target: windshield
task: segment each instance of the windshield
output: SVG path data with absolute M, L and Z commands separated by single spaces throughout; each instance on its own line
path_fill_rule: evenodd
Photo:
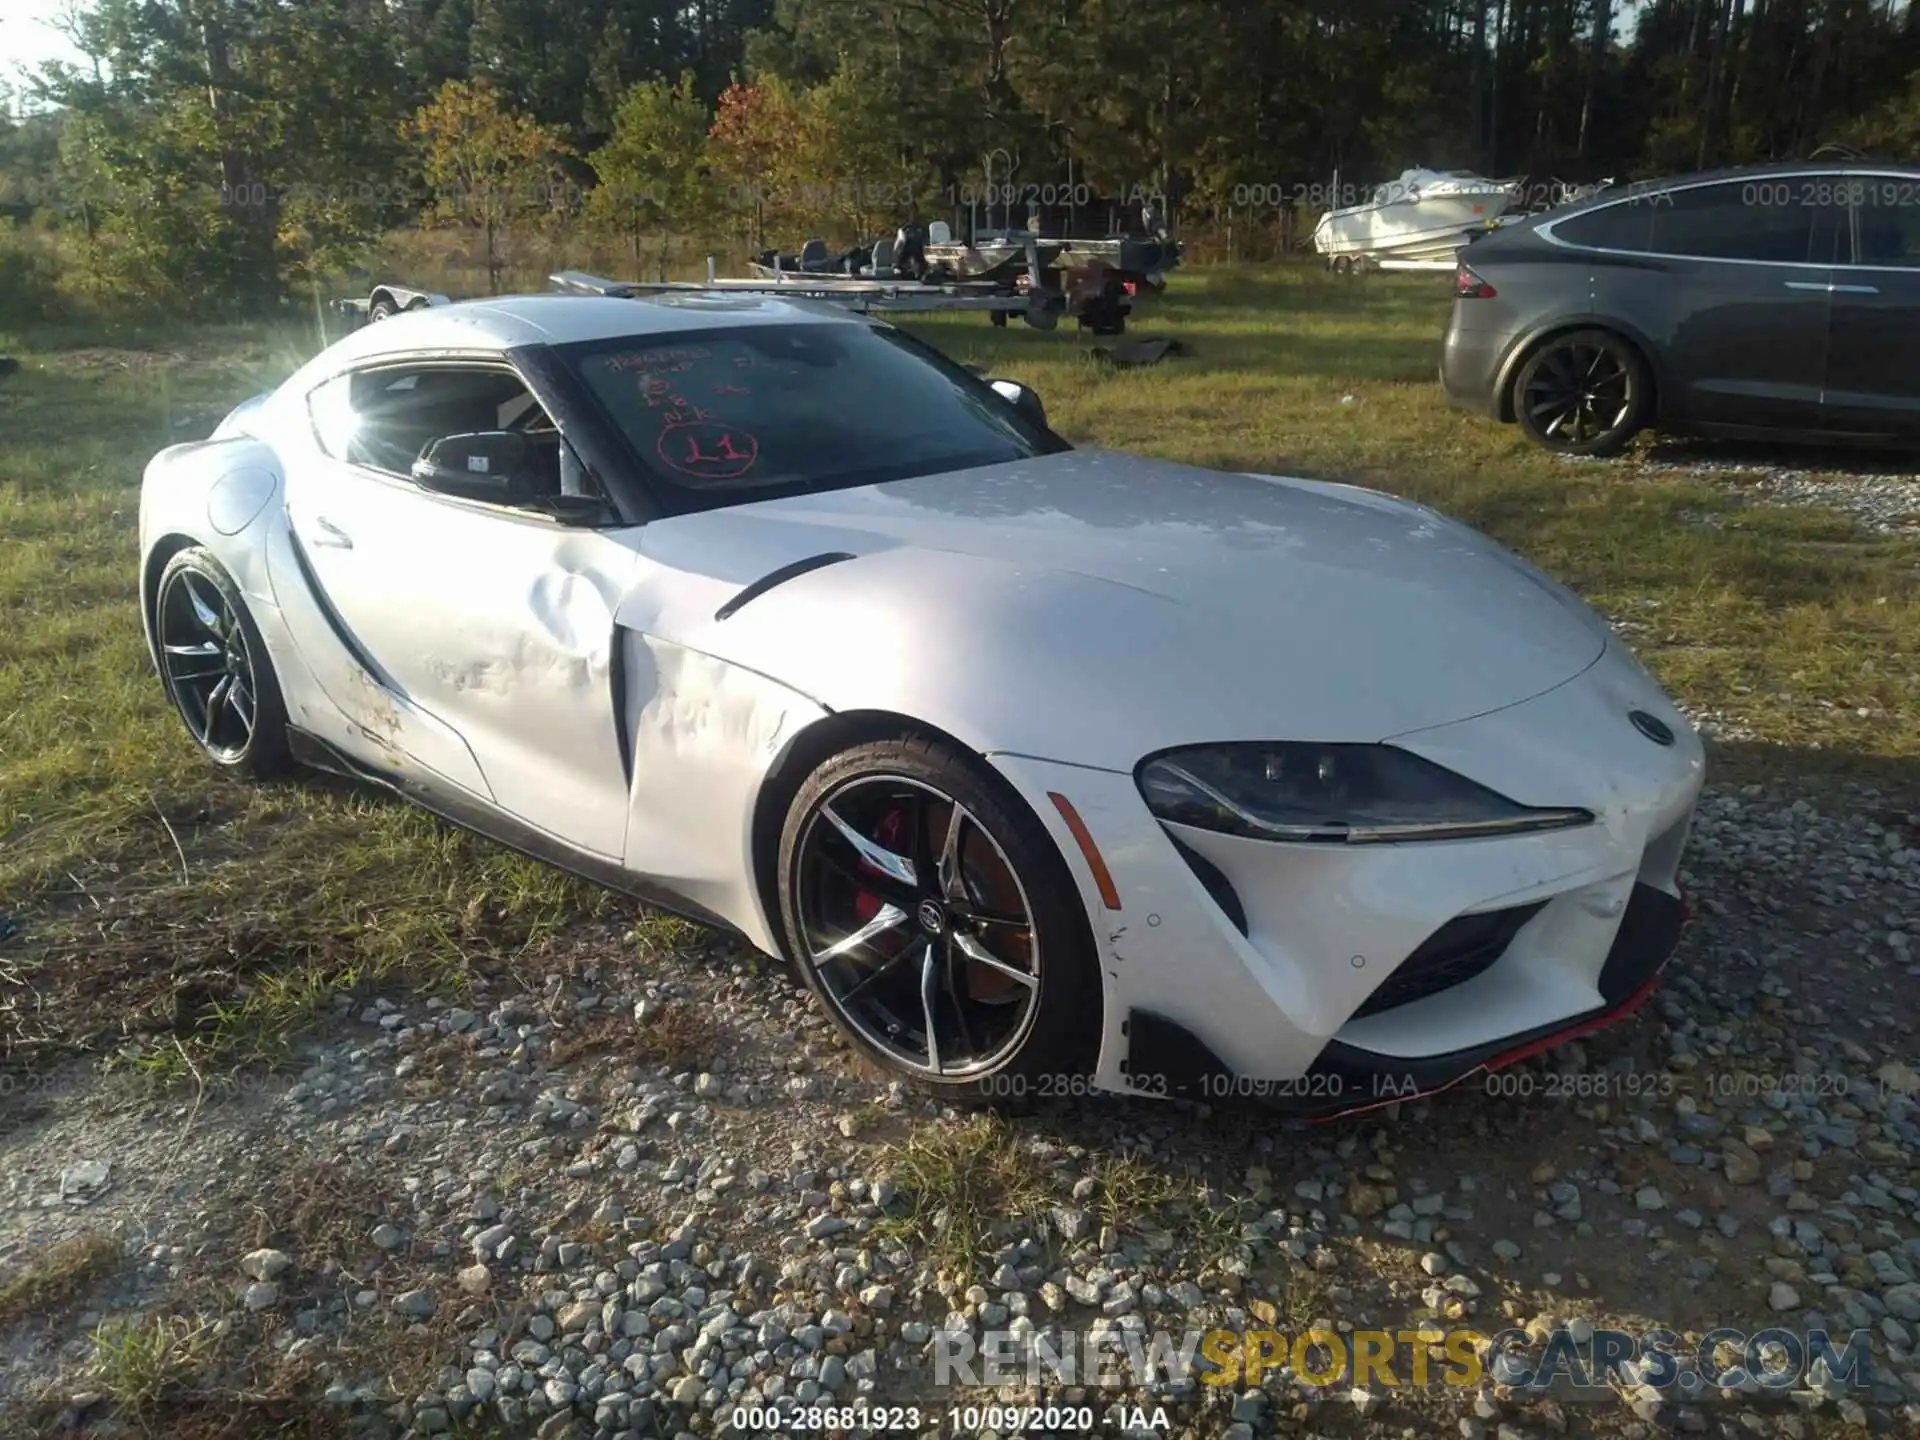
M 831 322 L 751 325 L 639 336 L 560 348 L 650 474 L 673 489 L 669 501 L 687 509 L 920 476 L 1008 462 L 1071 448 L 976 377 L 919 342 L 881 325 Z

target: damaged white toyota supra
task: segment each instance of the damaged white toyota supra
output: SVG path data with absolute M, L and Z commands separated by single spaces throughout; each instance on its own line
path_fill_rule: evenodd
M 680 292 L 649 299 L 548 295 L 435 306 L 355 331 L 197 442 L 156 455 L 142 486 L 140 597 L 154 662 L 193 739 L 215 764 L 255 777 L 300 762 L 387 785 L 448 819 L 788 957 L 848 1041 L 881 1066 L 934 1092 L 992 1098 L 1107 1091 L 1269 1102 L 1326 1115 L 1439 1089 L 1620 1017 L 1643 998 L 1675 946 L 1685 912 L 1677 873 L 1704 767 L 1697 735 L 1607 627 L 1568 591 L 1482 537 L 1424 507 L 1348 486 L 1200 469 L 1068 445 L 1024 386 L 980 379 L 886 324 L 813 302 Z

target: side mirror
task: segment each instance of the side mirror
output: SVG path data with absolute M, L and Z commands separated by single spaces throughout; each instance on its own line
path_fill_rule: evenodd
M 429 491 L 496 503 L 514 503 L 532 494 L 533 450 L 525 436 L 511 431 L 456 433 L 431 442 L 411 467 L 413 481 Z
M 993 379 L 988 382 L 994 391 L 1030 420 L 1044 428 L 1047 424 L 1043 403 L 1037 393 L 1031 388 L 1019 382 L 1006 379 Z

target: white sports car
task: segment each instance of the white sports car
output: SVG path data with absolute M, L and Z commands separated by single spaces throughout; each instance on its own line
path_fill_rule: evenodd
M 1675 878 L 1704 765 L 1696 734 L 1606 626 L 1568 591 L 1477 534 L 1427 508 L 1348 486 L 1211 471 L 1068 445 L 1024 386 L 980 379 L 888 325 L 808 302 L 688 293 L 648 299 L 538 295 L 440 306 L 359 329 L 226 419 L 210 440 L 164 449 L 145 471 L 140 517 L 141 607 L 160 677 L 198 746 L 217 764 L 255 776 L 300 760 L 390 786 L 449 819 L 788 957 L 854 1047 L 933 1091 L 994 1097 L 1108 1091 L 1266 1100 L 1325 1114 L 1431 1091 L 1622 1015 L 1644 995 L 1675 945 L 1685 907 Z

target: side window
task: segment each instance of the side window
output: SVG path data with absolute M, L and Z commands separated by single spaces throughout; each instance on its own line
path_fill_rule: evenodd
M 1570 217 L 1557 223 L 1553 235 L 1571 244 L 1609 250 L 1643 252 L 1648 249 L 1651 230 L 1651 207 L 1658 202 L 1655 198 L 1637 196 Z
M 503 430 L 521 433 L 532 443 L 536 456 L 533 493 L 537 496 L 568 495 L 605 499 L 604 492 L 563 439 L 543 408 L 513 371 L 485 366 L 440 365 L 384 368 L 339 376 L 309 394 L 309 409 L 319 446 L 331 457 L 399 477 L 410 477 L 413 463 L 436 441 L 450 435 Z
M 1845 195 L 1835 197 L 1840 203 L 1824 203 L 1815 208 L 1812 226 L 1812 239 L 1808 256 L 1809 262 L 1826 265 L 1846 264 L 1851 251 L 1849 232 L 1850 215 L 1845 205 Z
M 341 375 L 324 383 L 308 394 L 308 408 L 318 445 L 328 455 L 336 459 L 346 460 L 357 422 L 352 405 L 351 376 Z
M 1775 180 L 1734 181 L 1674 190 L 1650 207 L 1652 226 L 1649 247 L 1654 253 L 1773 263 L 1832 263 L 1837 232 L 1836 184 L 1802 176 Z M 1816 247 L 1816 236 L 1824 236 L 1824 247 Z
M 1886 267 L 1920 268 L 1920 186 L 1910 180 L 1864 177 L 1858 182 L 1856 215 L 1858 228 L 1856 264 Z

